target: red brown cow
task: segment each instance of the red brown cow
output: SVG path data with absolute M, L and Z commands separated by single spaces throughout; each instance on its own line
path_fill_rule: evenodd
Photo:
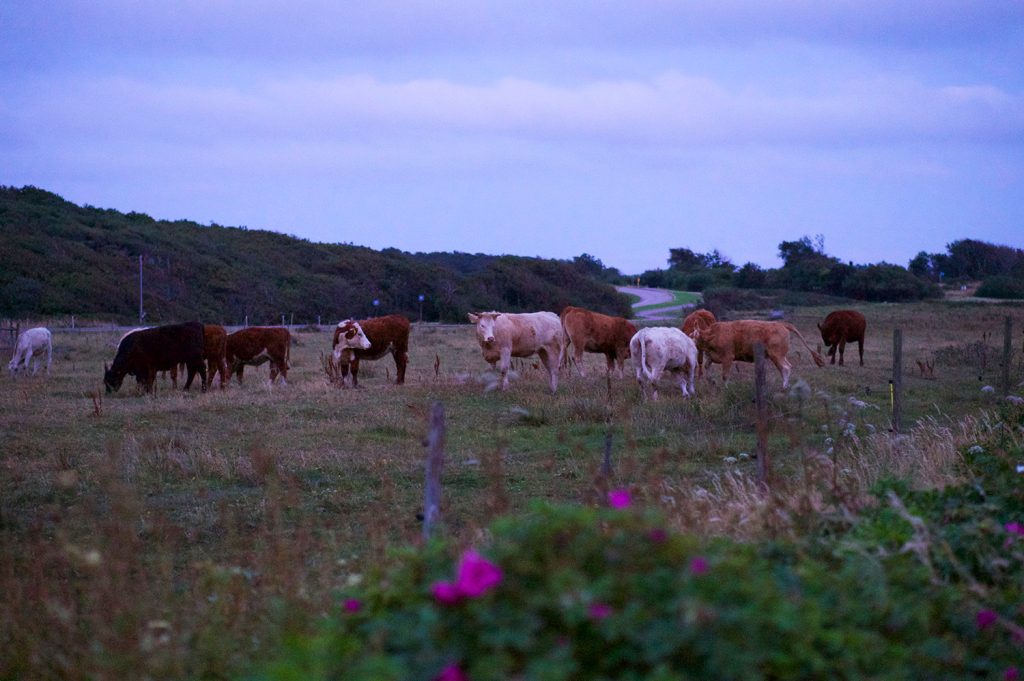
M 285 383 L 289 366 L 291 338 L 288 329 L 281 327 L 247 327 L 228 335 L 226 341 L 225 361 L 230 368 L 229 373 L 236 374 L 240 385 L 242 382 L 245 365 L 256 366 L 270 360 L 270 379 L 272 383 L 279 373 Z
M 705 329 L 695 331 L 695 339 L 698 349 L 702 346 L 710 361 L 721 364 L 723 382 L 727 381 L 729 369 L 733 361 L 754 362 L 753 346 L 757 342 L 764 344 L 766 356 L 779 370 L 783 382 L 782 387 L 787 388 L 792 367 L 787 358 L 790 333 L 795 333 L 811 355 L 817 366 L 824 366 L 824 360 L 821 355 L 811 349 L 797 328 L 788 322 L 742 320 L 727 322 L 716 322 Z
M 700 309 L 692 312 L 684 319 L 681 328 L 684 333 L 694 339 L 696 330 L 704 330 L 717 321 L 715 316 L 710 310 Z M 704 353 L 698 344 L 697 357 L 697 376 L 702 378 L 704 369 Z
M 863 355 L 863 347 L 866 328 L 866 320 L 863 314 L 854 310 L 837 310 L 827 315 L 823 322 L 817 325 L 823 341 L 828 348 L 828 355 L 832 358 L 830 363 L 835 364 L 836 360 L 835 355 L 838 347 L 840 367 L 844 364 L 844 352 L 846 343 L 857 342 L 861 366 L 864 366 Z
M 410 327 L 410 321 L 402 315 L 394 314 L 376 318 L 360 320 L 344 320 L 336 327 L 332 343 L 334 359 L 340 366 L 343 385 L 351 368 L 352 386 L 358 388 L 358 375 L 360 360 L 377 360 L 389 353 L 393 355 L 396 367 L 396 385 L 403 385 L 408 361 L 408 350 Z
M 227 333 L 224 327 L 220 325 L 204 324 L 204 344 L 203 357 L 207 364 L 207 376 L 206 387 L 211 386 L 216 375 L 220 372 L 220 386 L 222 390 L 230 379 L 226 361 L 226 345 Z M 177 376 L 180 367 L 175 367 L 170 370 L 170 376 L 173 386 L 177 388 Z
M 567 306 L 560 315 L 562 329 L 566 339 L 566 346 L 572 345 L 574 361 L 581 376 L 585 376 L 585 369 L 581 360 L 584 352 L 605 354 L 607 364 L 607 373 L 611 373 L 617 363 L 618 377 L 623 378 L 623 364 L 625 359 L 630 357 L 630 340 L 637 332 L 636 327 L 623 317 L 615 317 L 573 306 Z

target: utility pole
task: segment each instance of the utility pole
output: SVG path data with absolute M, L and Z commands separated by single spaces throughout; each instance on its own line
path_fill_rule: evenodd
M 139 320 L 141 326 L 142 325 L 145 314 L 143 307 L 143 257 L 140 253 L 138 261 L 139 265 Z

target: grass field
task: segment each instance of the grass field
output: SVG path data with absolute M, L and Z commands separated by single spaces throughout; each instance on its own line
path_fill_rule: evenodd
M 156 396 L 139 396 L 130 380 L 115 396 L 101 394 L 102 363 L 111 359 L 118 333 L 54 333 L 54 370 L 48 378 L 0 378 L 0 678 L 226 678 L 241 673 L 275 644 L 275 631 L 303 627 L 332 605 L 331 593 L 387 560 L 388 550 L 418 541 L 426 415 L 435 399 L 443 402 L 447 416 L 447 458 L 443 475 L 445 532 L 466 542 L 478 538 L 489 519 L 540 499 L 593 504 L 606 485 L 629 486 L 644 503 L 663 507 L 677 528 L 706 535 L 759 536 L 772 522 L 748 523 L 752 489 L 754 432 L 750 365 L 722 386 L 717 365 L 688 402 L 666 386 L 658 403 L 643 403 L 630 376 L 605 381 L 602 358 L 588 356 L 588 378 L 564 370 L 557 395 L 547 394 L 544 373 L 531 359 L 516 363 L 518 376 L 508 392 L 489 390 L 490 378 L 468 327 L 414 327 L 406 386 L 394 386 L 391 358 L 362 365 L 360 390 L 338 389 L 326 380 L 320 359 L 330 346 L 330 328 L 295 333 L 288 385 L 268 385 L 266 367 L 248 371 L 245 386 L 182 394 L 161 381 Z M 1019 384 L 1024 306 L 933 304 L 862 306 L 869 323 L 864 367 L 857 366 L 855 347 L 847 349 L 846 366 L 815 367 L 795 338 L 791 345 L 795 387 L 783 394 L 777 373 L 769 369 L 773 423 L 770 442 L 777 487 L 808 484 L 818 463 L 831 461 L 831 475 L 854 475 L 862 486 L 894 466 L 919 485 L 941 485 L 950 467 L 927 468 L 908 454 L 916 447 L 944 448 L 947 463 L 970 436 L 972 420 L 1000 399 L 980 388 L 999 385 L 1003 318 L 1014 317 L 1014 385 Z M 904 330 L 906 439 L 888 435 L 892 331 Z M 814 348 L 820 342 L 814 325 L 828 310 L 807 308 L 788 315 Z M 600 478 L 600 466 L 609 433 L 614 466 L 612 481 Z M 935 379 L 919 378 L 916 360 L 934 359 Z

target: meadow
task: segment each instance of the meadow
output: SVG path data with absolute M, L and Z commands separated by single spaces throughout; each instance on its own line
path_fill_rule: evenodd
M 330 349 L 331 327 L 295 330 L 288 385 L 269 384 L 266 366 L 247 370 L 245 385 L 182 393 L 163 380 L 154 396 L 140 395 L 131 380 L 114 396 L 102 393 L 102 364 L 112 358 L 119 332 L 54 333 L 54 367 L 49 377 L 0 378 L 0 678 L 231 678 L 251 669 L 289 631 L 303 630 L 335 604 L 335 593 L 390 560 L 392 549 L 419 542 L 427 413 L 435 400 L 443 402 L 447 420 L 442 532 L 464 545 L 479 539 L 492 518 L 524 510 L 536 499 L 584 505 L 600 504 L 608 487 L 628 487 L 639 503 L 662 508 L 673 528 L 700 536 L 723 535 L 747 541 L 796 532 L 814 515 L 865 502 L 869 486 L 890 475 L 920 487 L 939 487 L 959 480 L 957 448 L 969 445 L 986 426 L 986 413 L 1004 402 L 998 394 L 1004 317 L 1014 318 L 1013 391 L 1020 394 L 1023 306 L 934 303 L 859 306 L 869 320 L 864 368 L 857 365 L 856 346 L 847 348 L 845 365 L 816 368 L 795 338 L 791 343 L 793 385 L 783 393 L 777 372 L 769 366 L 773 496 L 757 489 L 751 365 L 745 365 L 724 387 L 716 365 L 690 401 L 665 385 L 660 402 L 642 402 L 627 361 L 625 379 L 604 377 L 604 357 L 586 356 L 587 378 L 563 369 L 558 394 L 548 395 L 543 371 L 534 360 L 516 361 L 516 378 L 507 393 L 496 390 L 469 325 L 414 325 L 406 386 L 394 386 L 391 357 L 361 365 L 360 389 L 341 389 L 327 380 L 322 361 Z M 904 334 L 904 433 L 890 434 L 889 393 L 894 327 Z M 821 343 L 815 325 L 829 310 L 803 307 L 787 314 L 814 348 Z M 917 360 L 934 362 L 934 376 L 919 376 Z M 612 475 L 601 474 L 602 457 L 610 445 Z

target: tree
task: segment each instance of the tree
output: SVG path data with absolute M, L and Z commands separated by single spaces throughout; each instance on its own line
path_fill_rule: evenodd
M 697 270 L 706 268 L 705 257 L 688 248 L 671 248 L 668 262 L 670 269 L 687 270 Z

